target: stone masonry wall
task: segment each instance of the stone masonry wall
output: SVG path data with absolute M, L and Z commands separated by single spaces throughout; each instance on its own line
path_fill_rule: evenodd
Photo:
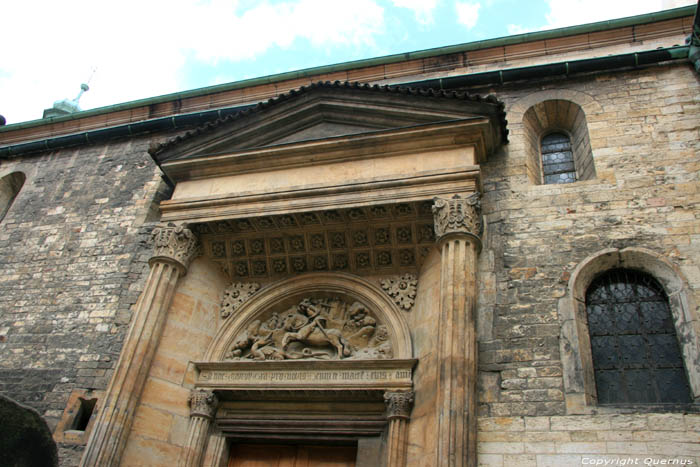
M 581 457 L 587 453 L 683 455 L 698 456 L 697 416 L 676 414 L 630 416 L 638 428 L 617 427 L 615 415 L 567 417 L 559 351 L 560 325 L 556 302 L 567 293 L 567 282 L 575 266 L 585 258 L 605 248 L 643 247 L 661 254 L 680 268 L 696 301 L 700 302 L 700 84 L 689 63 L 565 80 L 542 81 L 530 87 L 518 86 L 473 90 L 482 94 L 492 93 L 505 102 L 511 143 L 482 166 L 484 178 L 485 247 L 480 259 L 479 333 L 480 397 L 480 462 L 485 465 L 581 465 Z M 568 185 L 533 185 L 526 172 L 528 140 L 522 116 L 533 104 L 552 99 L 572 100 L 586 112 L 597 178 Z M 670 433 L 655 422 L 669 416 L 678 422 Z M 675 449 L 657 448 L 662 440 L 674 444 Z M 544 435 L 530 425 L 543 426 Z
M 0 226 L 0 392 L 39 411 L 53 430 L 62 415 L 70 394 L 75 389 L 105 390 L 130 320 L 131 308 L 140 294 L 148 269 L 146 261 L 150 255 L 149 237 L 153 224 L 159 218 L 153 203 L 170 194 L 157 169 L 146 152 L 150 140 L 143 138 L 97 146 L 90 146 L 1 161 L 0 174 L 22 171 L 28 178 Z M 61 465 L 76 465 L 83 446 L 60 444 Z

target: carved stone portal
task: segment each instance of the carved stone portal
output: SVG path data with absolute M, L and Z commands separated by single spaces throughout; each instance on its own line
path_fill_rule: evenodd
M 393 349 L 387 326 L 378 322 L 375 315 L 364 305 L 358 301 L 350 303 L 338 298 L 304 298 L 300 302 L 281 313 L 271 310 L 262 313 L 241 332 L 236 337 L 232 346 L 224 357 L 228 360 L 289 360 L 312 359 L 328 360 L 353 359 L 393 359 Z

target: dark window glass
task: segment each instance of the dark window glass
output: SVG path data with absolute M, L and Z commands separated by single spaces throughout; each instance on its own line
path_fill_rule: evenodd
M 639 271 L 624 269 L 613 269 L 596 278 L 587 289 L 586 302 L 593 364 L 599 403 L 681 403 L 690 402 L 690 391 L 666 295 L 660 284 L 650 276 Z
M 552 133 L 542 138 L 541 147 L 544 180 L 544 184 L 571 183 L 576 181 L 576 175 L 574 162 L 570 139 L 565 133 Z

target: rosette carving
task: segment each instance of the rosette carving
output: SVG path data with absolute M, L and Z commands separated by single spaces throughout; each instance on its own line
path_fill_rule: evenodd
M 197 389 L 193 389 L 188 398 L 188 404 L 190 408 L 190 417 L 200 417 L 208 419 L 213 419 L 218 405 L 218 398 L 211 390 Z
M 394 301 L 400 308 L 406 311 L 410 311 L 415 302 L 415 299 L 417 287 L 417 277 L 412 274 L 405 274 L 381 280 L 380 284 L 382 288 Z
M 237 309 L 261 288 L 259 283 L 234 283 L 224 290 L 220 313 L 222 318 L 226 318 L 233 314 Z
M 165 226 L 160 226 L 154 229 L 152 235 L 154 246 L 154 253 L 149 263 L 159 258 L 167 258 L 176 262 L 186 269 L 193 259 L 201 254 L 201 247 L 195 234 L 183 225 L 175 225 L 171 223 Z
M 438 239 L 450 233 L 465 233 L 470 234 L 476 237 L 480 236 L 482 232 L 481 209 L 479 193 L 474 193 L 464 199 L 457 195 L 450 199 L 434 198 L 434 204 L 432 208 L 434 216 L 435 232 Z
M 412 391 L 405 391 L 401 392 L 397 391 L 387 391 L 384 395 L 384 399 L 387 409 L 387 418 L 390 420 L 396 418 L 401 418 L 408 419 L 413 406 L 415 393 Z

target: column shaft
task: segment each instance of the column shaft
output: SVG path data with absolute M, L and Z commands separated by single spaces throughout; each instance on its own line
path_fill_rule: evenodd
M 439 239 L 441 255 L 441 293 L 438 330 L 438 444 L 436 465 L 442 467 L 475 467 L 477 463 L 476 443 L 477 421 L 477 342 L 475 312 L 477 292 L 477 259 L 480 248 L 481 221 L 479 195 L 475 193 L 464 199 L 456 195 L 451 200 L 436 199 L 434 207 L 436 235 Z
M 211 423 L 209 419 L 201 417 L 191 417 L 189 423 L 187 443 L 180 458 L 179 467 L 200 467 L 209 434 L 209 429 Z
M 135 306 L 134 313 L 116 368 L 106 392 L 104 401 L 81 462 L 81 466 L 88 467 L 96 466 L 105 467 L 118 465 L 133 421 L 134 414 L 149 372 L 152 360 L 160 338 L 167 311 L 171 303 L 179 276 L 184 274 L 186 265 L 197 254 L 196 239 L 192 233 L 185 229 L 172 227 L 155 228 L 154 235 L 156 242 L 156 255 L 150 261 L 151 268 L 144 289 Z
M 201 467 L 202 461 L 209 436 L 210 425 L 212 420 L 215 416 L 218 400 L 215 394 L 211 390 L 196 389 L 191 392 L 188 402 L 190 406 L 190 417 L 186 444 L 180 456 L 178 463 L 179 467 Z
M 396 418 L 389 421 L 389 433 L 387 445 L 388 454 L 387 463 L 387 467 L 402 467 L 406 466 L 406 454 L 407 440 L 408 420 L 399 418 Z
M 405 467 L 407 460 L 408 428 L 409 418 L 414 400 L 414 393 L 411 391 L 387 391 L 384 396 L 385 403 L 387 406 L 387 418 L 389 422 L 387 445 L 387 467 Z
M 476 292 L 476 266 L 477 248 L 471 238 L 464 236 L 445 240 L 442 246 L 441 306 L 439 320 L 439 403 L 438 466 L 476 466 L 476 388 L 477 374 L 476 331 L 474 315 Z

